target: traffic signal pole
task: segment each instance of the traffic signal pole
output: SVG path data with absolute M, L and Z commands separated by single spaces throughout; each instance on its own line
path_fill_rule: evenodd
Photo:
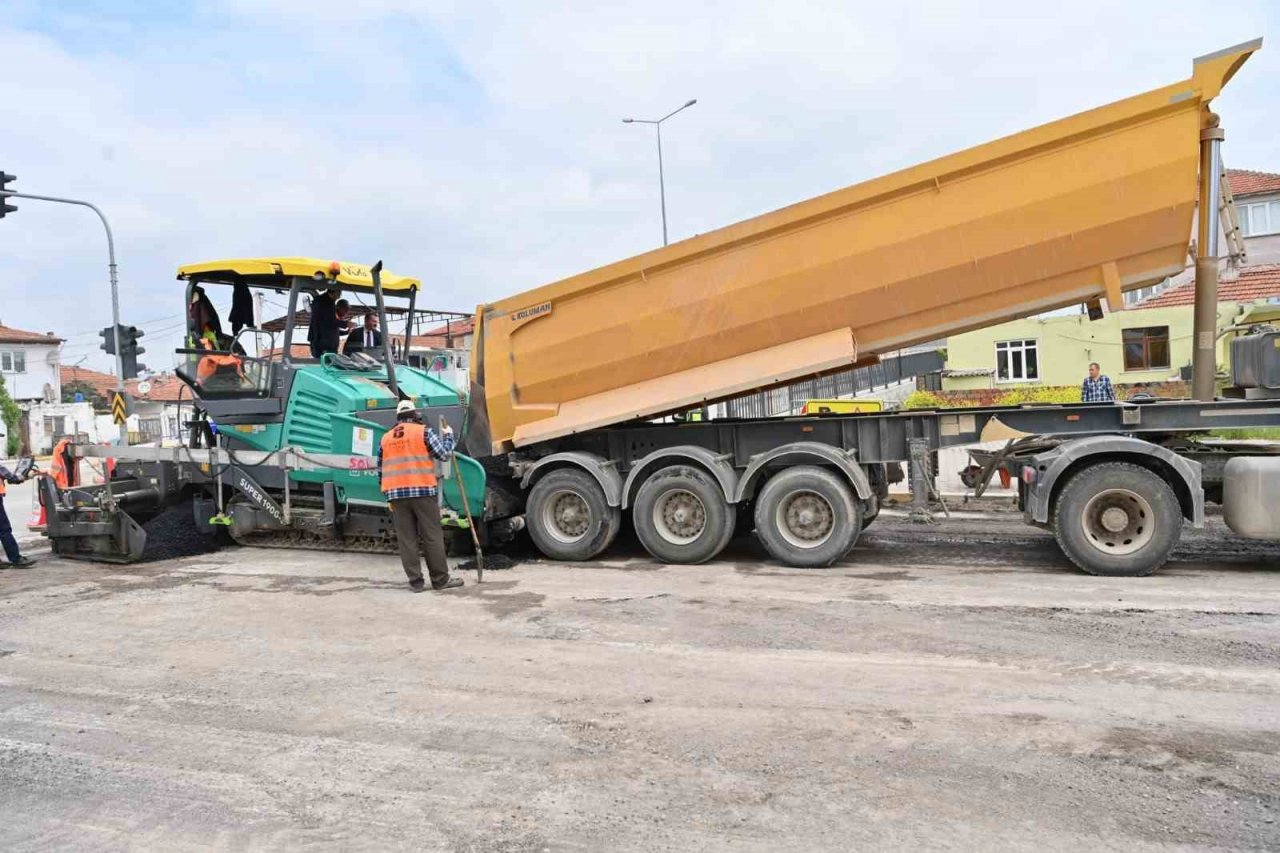
M 109 260 L 109 273 L 111 292 L 112 311 L 117 390 L 124 393 L 124 370 L 120 334 L 120 324 L 117 267 L 115 255 L 113 234 L 107 218 L 97 206 L 88 201 L 66 198 L 20 193 L 0 188 L 0 198 L 10 197 L 77 205 L 89 208 L 99 217 L 106 234 Z M 128 446 L 127 425 L 123 425 L 121 431 L 121 444 Z

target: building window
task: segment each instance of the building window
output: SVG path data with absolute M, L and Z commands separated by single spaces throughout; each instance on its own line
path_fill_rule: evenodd
M 25 373 L 25 352 L 21 351 L 8 351 L 0 353 L 0 371 L 8 373 Z
M 160 441 L 163 437 L 162 432 L 162 421 L 160 417 L 139 418 L 139 432 L 144 442 Z
M 1033 339 L 996 342 L 996 363 L 997 381 L 1002 382 L 1039 381 L 1037 341 Z
M 44 431 L 46 436 L 54 439 L 58 439 L 66 435 L 65 428 L 65 416 L 45 416 L 44 421 Z
M 1272 201 L 1240 205 L 1240 225 L 1243 236 L 1250 237 L 1280 233 L 1280 201 Z
M 1168 326 L 1149 327 L 1126 329 L 1122 330 L 1122 337 L 1125 371 L 1139 371 L 1170 368 L 1169 341 Z

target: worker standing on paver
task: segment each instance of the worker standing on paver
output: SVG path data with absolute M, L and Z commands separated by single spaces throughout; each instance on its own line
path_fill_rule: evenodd
M 1082 402 L 1115 402 L 1114 390 L 1111 381 L 1107 376 L 1100 373 L 1100 366 L 1097 361 L 1089 364 L 1089 374 L 1082 384 Z
M 32 475 L 30 471 L 25 478 L 14 474 L 5 467 L 0 464 L 0 541 L 8 561 L 6 564 L 0 564 L 0 569 L 27 569 L 36 563 L 34 559 L 22 555 L 17 542 L 12 532 L 11 524 L 4 506 L 4 498 L 8 483 L 19 484 Z
M 311 301 L 308 331 L 308 340 L 312 357 L 318 359 L 325 353 L 337 353 L 339 346 L 339 322 L 336 311 L 336 305 L 342 289 L 335 287 L 328 287 L 324 292 L 315 296 Z
M 50 474 L 58 488 L 64 490 L 79 485 L 79 481 L 77 460 L 70 451 L 73 441 L 72 437 L 62 436 L 53 447 L 50 464 Z
M 435 460 L 451 459 L 455 443 L 452 429 L 445 424 L 439 434 L 424 425 L 412 401 L 404 400 L 396 408 L 397 422 L 382 438 L 378 456 L 381 488 L 391 508 L 402 564 L 413 592 L 422 592 L 425 588 L 418 545 L 425 556 L 433 590 L 442 590 L 464 586 L 462 578 L 450 578 L 446 557 L 439 503 Z

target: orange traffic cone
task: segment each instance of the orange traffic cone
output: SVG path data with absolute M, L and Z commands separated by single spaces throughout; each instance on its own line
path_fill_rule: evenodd
M 42 493 L 38 488 L 35 498 L 35 506 L 33 507 L 28 519 L 27 526 L 28 530 L 35 532 L 43 532 L 47 525 L 47 518 L 46 509 L 41 498 Z

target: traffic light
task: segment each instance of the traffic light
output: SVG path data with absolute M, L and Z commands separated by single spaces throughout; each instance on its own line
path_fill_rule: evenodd
M 133 326 L 127 326 L 121 325 L 120 330 L 120 342 L 123 355 L 130 352 L 138 355 L 146 350 L 138 345 L 138 339 L 144 336 L 144 332 Z
M 145 352 L 145 348 L 138 345 L 138 339 L 143 336 L 144 332 L 133 326 L 120 325 L 121 360 L 124 378 L 129 379 L 136 378 L 140 370 L 145 370 L 145 365 L 139 364 L 136 357 Z
M 121 364 L 125 379 L 136 378 L 139 372 L 146 369 L 145 365 L 138 363 L 137 356 L 145 352 L 145 348 L 138 345 L 138 339 L 144 336 L 144 332 L 136 327 L 121 324 L 117 327 L 111 325 L 100 331 L 99 335 L 104 339 L 100 347 L 105 353 L 113 355 L 116 353 L 115 344 L 117 328 L 119 337 Z
M 16 206 L 8 203 L 8 196 L 0 196 L 0 218 L 4 218 L 6 214 L 14 212 L 18 209 Z M 11 174 L 0 171 L 0 191 L 9 190 L 8 183 L 16 180 L 16 176 Z
M 146 365 L 138 362 L 136 352 L 127 352 L 121 355 L 122 370 L 124 379 L 133 379 L 137 378 L 139 374 L 147 369 Z M 139 348 L 138 352 L 143 351 Z

